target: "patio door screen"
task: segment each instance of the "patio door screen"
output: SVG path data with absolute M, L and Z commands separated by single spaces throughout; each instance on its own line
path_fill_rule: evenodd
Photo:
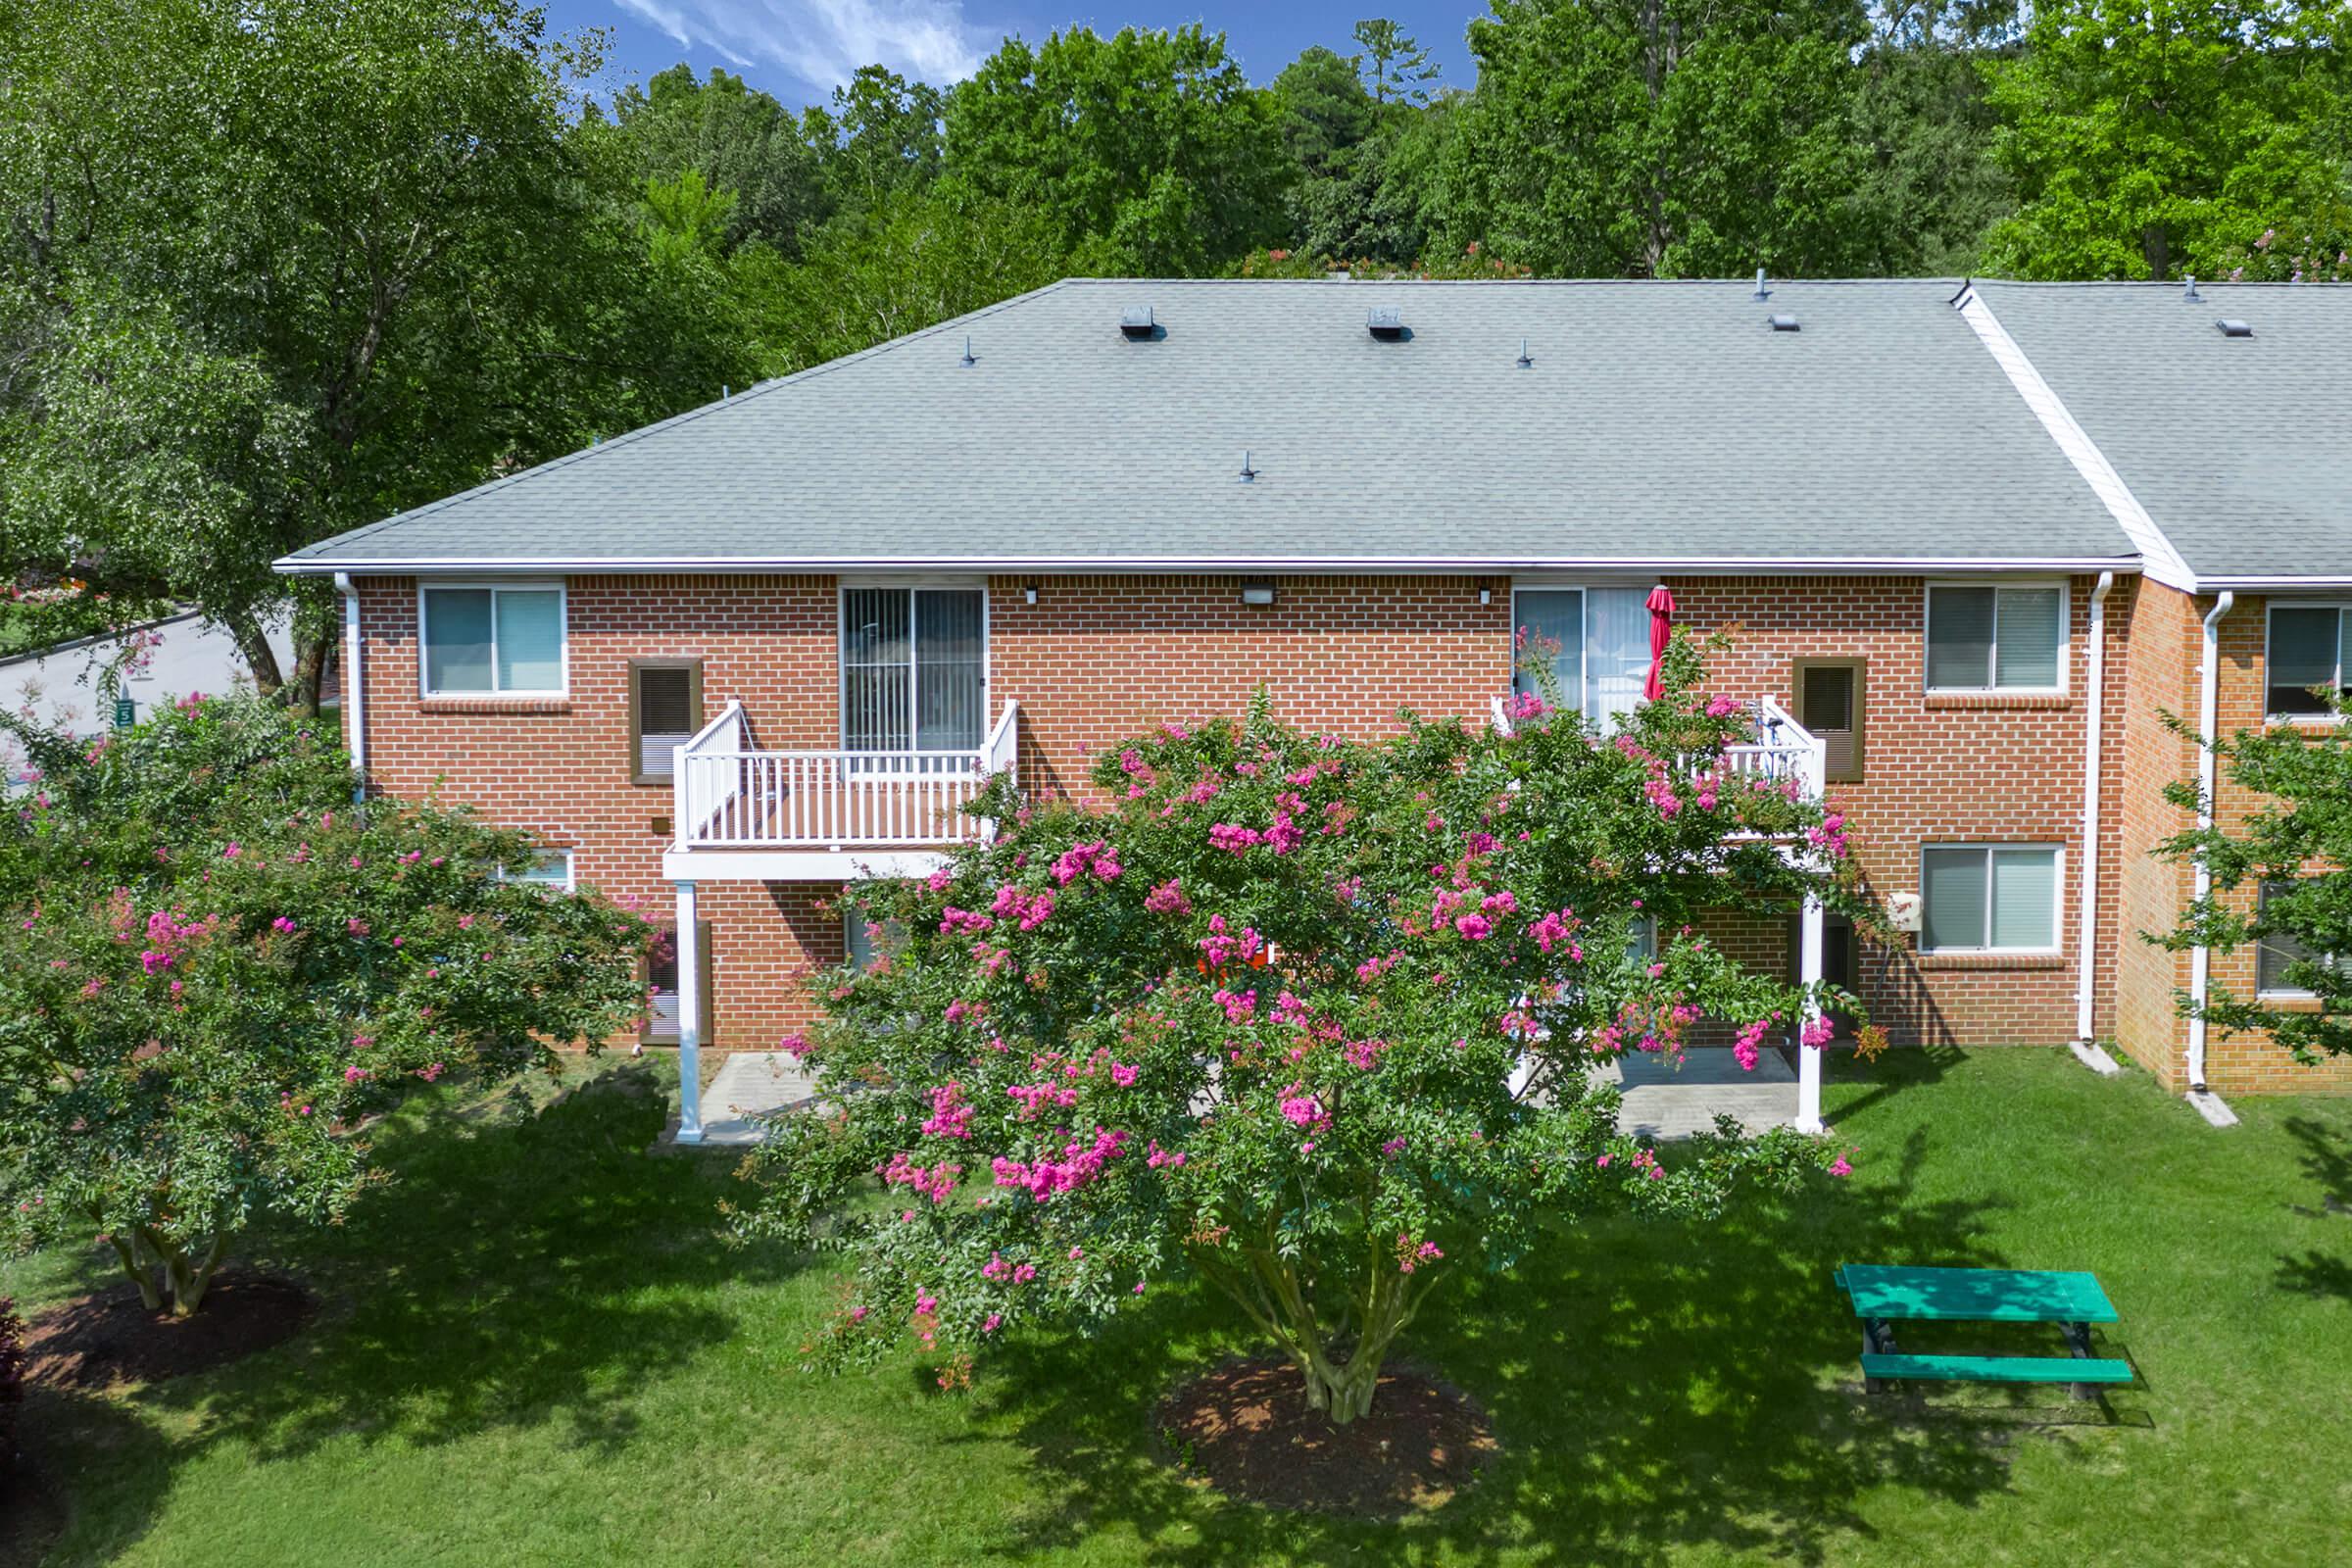
M 853 753 L 977 752 L 985 732 L 985 616 L 983 592 L 977 589 L 854 588 L 843 590 L 842 665 L 844 749 Z

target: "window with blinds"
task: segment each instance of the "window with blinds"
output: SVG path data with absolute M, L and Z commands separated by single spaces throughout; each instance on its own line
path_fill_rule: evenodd
M 422 694 L 427 695 L 562 695 L 566 687 L 564 592 L 559 586 L 533 587 L 423 587 L 419 592 Z
M 629 760 L 634 783 L 666 785 L 673 777 L 675 748 L 693 737 L 703 724 L 700 661 L 637 661 L 630 665 Z
M 1646 589 L 1626 587 L 1522 589 L 1514 592 L 1515 650 L 1513 691 L 1517 696 L 1540 691 L 1540 684 L 1527 664 L 1548 664 L 1561 707 L 1583 712 L 1592 723 L 1603 727 L 1641 703 L 1651 662 Z
M 1932 691 L 2061 691 L 2067 598 L 2062 585 L 2021 587 L 1935 586 L 1928 593 L 1927 686 Z
M 1858 781 L 1862 776 L 1863 741 L 1863 698 L 1866 661 L 1858 659 L 1796 660 L 1792 677 L 1794 715 L 1801 726 L 1824 742 L 1827 779 L 1832 782 Z
M 844 748 L 854 752 L 976 751 L 985 735 L 985 603 L 979 589 L 852 588 L 844 590 L 841 646 Z
M 2060 872 L 2060 847 L 2026 845 L 1931 846 L 1922 851 L 1923 952 L 2054 953 L 2058 951 Z
M 2336 971 L 2339 961 L 2335 956 L 2319 953 L 2297 938 L 2285 932 L 2272 931 L 2258 937 L 2256 947 L 2258 995 L 2299 998 L 2314 995 L 2306 974 L 2295 971 L 2294 966 L 2315 962 L 2327 971 Z M 2291 894 L 2295 884 L 2287 881 L 2263 882 L 2259 891 L 2257 920 L 2268 918 L 2273 903 Z
M 2266 712 L 2275 716 L 2324 715 L 2332 711 L 2318 688 L 2342 693 L 2346 685 L 2343 650 L 2345 617 L 2339 606 L 2278 605 L 2270 609 L 2266 686 Z

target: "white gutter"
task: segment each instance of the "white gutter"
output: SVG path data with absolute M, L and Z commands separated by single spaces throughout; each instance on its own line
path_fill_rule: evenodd
M 364 803 L 366 794 L 367 733 L 364 700 L 363 642 L 359 596 L 349 572 L 337 571 L 333 580 L 342 597 L 343 618 L 343 641 L 344 706 L 347 746 L 355 773 L 361 775 L 355 786 L 355 802 Z
M 2090 1048 L 2094 1038 L 2094 980 L 2099 858 L 2100 804 L 2103 729 L 2104 643 L 2104 604 L 2114 584 L 2113 572 L 2101 573 L 2090 595 L 2088 611 L 2088 656 L 2084 772 L 2081 862 L 2080 970 L 2077 994 L 2077 1039 L 2083 1048 Z
M 2133 557 L 2123 554 L 2099 557 L 2001 558 L 1856 557 L 1562 557 L 1558 558 L 1433 557 L 588 557 L 280 558 L 272 569 L 288 575 L 411 574 L 427 572 L 707 573 L 831 573 L 854 570 L 896 571 L 1051 572 L 1080 574 L 1394 573 L 1471 574 L 1521 571 L 1732 572 L 1762 575 L 2098 572 L 2141 570 Z
M 2220 593 L 2213 609 L 2203 618 L 2200 677 L 2199 772 L 2197 826 L 2201 833 L 2212 828 L 2216 768 L 2215 747 L 2218 736 L 2218 622 L 2233 607 L 2234 593 L 2227 590 Z M 2195 1009 L 2189 1021 L 2186 1069 L 2191 1097 L 2207 1094 L 2205 1067 L 2207 1028 L 2202 1012 L 2208 997 L 2210 958 L 2209 948 L 2201 943 L 2193 949 L 2190 996 Z M 2201 903 L 2211 895 L 2211 874 L 2207 858 L 2201 852 L 2195 858 L 2194 898 Z

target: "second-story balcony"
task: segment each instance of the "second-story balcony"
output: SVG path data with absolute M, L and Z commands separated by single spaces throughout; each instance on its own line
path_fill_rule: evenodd
M 1728 746 L 1724 759 L 1725 768 L 1736 777 L 1765 777 L 1776 781 L 1794 778 L 1807 797 L 1819 798 L 1827 782 L 1827 755 L 1825 741 L 1809 732 L 1772 697 L 1761 697 L 1751 704 L 1752 739 Z M 1491 720 L 1497 732 L 1508 735 L 1513 729 L 1510 699 L 1499 694 L 1492 700 Z
M 671 879 L 836 880 L 861 873 L 911 874 L 928 870 L 950 847 L 985 837 L 992 825 L 966 811 L 995 774 L 1011 769 L 1017 760 L 1018 707 L 1009 700 L 979 747 L 968 749 L 768 749 L 759 745 L 740 702 L 734 702 L 674 752 L 674 839 L 663 869 Z

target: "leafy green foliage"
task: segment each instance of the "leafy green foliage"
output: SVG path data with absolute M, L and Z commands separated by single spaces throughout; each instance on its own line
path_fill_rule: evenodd
M 2341 208 L 2348 143 L 2343 7 L 2337 0 L 2247 4 L 2240 0 L 2160 0 L 2153 5 L 2078 0 L 2035 9 L 2020 54 L 1985 66 L 2002 122 L 1994 152 L 2016 180 L 2020 207 L 1987 237 L 1987 260 L 2004 270 L 2034 278 L 2169 277 L 2184 270 L 2213 274 L 2221 258 L 2272 227 L 2299 233 L 2322 207 Z
M 2352 1053 L 2352 704 L 2330 693 L 2336 721 L 2325 730 L 2288 726 L 2217 740 L 2213 750 L 2233 783 L 2264 803 L 2235 823 L 2216 817 L 2210 827 L 2183 832 L 2158 847 L 2158 855 L 2185 863 L 2201 856 L 2211 873 L 2211 894 L 2187 906 L 2175 929 L 2148 938 L 2175 953 L 2205 946 L 2223 954 L 2268 945 L 2284 960 L 2277 975 L 2278 988 L 2303 995 L 2293 1000 L 2237 993 L 2215 981 L 2201 1009 L 2185 992 L 2178 1000 L 2182 1016 L 2201 1016 L 2224 1033 L 2265 1032 L 2306 1065 Z M 2166 799 L 2184 811 L 2200 808 L 2197 783 L 2182 781 L 2166 786 Z
M 593 895 L 554 893 L 496 874 L 528 866 L 528 839 L 445 810 L 382 800 L 355 808 L 343 757 L 297 716 L 257 702 L 194 702 L 94 744 L 0 718 L 33 758 L 28 796 L 0 832 L 0 899 L 11 939 L 0 951 L 0 1184 L 12 1197 L 0 1226 L 21 1245 L 75 1233 L 103 1235 L 152 1303 L 193 1312 L 233 1236 L 261 1218 L 330 1224 L 373 1179 L 364 1125 L 417 1085 L 454 1071 L 495 1081 L 551 1061 L 555 1044 L 598 1044 L 642 1016 L 646 922 Z
M 1166 32 L 1126 28 L 1107 39 L 1084 28 L 1055 32 L 1039 47 L 1011 38 L 949 96 L 946 119 L 948 178 L 962 187 L 1003 201 L 1038 207 L 1055 220 L 1060 243 L 1090 271 L 1175 275 L 1203 271 L 1249 246 L 1282 237 L 1282 199 L 1296 168 L 1284 151 L 1282 111 L 1271 95 L 1250 86 L 1218 36 L 1195 24 Z
M 841 1250 L 858 1273 L 829 1353 L 871 1356 L 910 1327 L 927 1344 L 966 1348 L 1023 1318 L 1103 1318 L 1186 1272 L 1222 1289 L 1302 1369 L 1314 1402 L 1344 1422 L 1366 1408 L 1384 1355 L 1437 1285 L 1460 1268 L 1507 1268 L 1544 1225 L 1602 1211 L 1711 1217 L 1742 1180 L 1787 1189 L 1830 1153 L 1787 1128 L 1747 1142 L 1730 1122 L 1666 1162 L 1616 1129 L 1617 1097 L 1587 1070 L 1627 1051 L 1676 1051 L 1700 1014 L 1740 1024 L 1742 1052 L 1820 1005 L 1853 1004 L 1744 969 L 1692 930 L 1701 909 L 1794 910 L 1808 895 L 1859 909 L 1841 874 L 1839 823 L 1815 802 L 1725 763 L 1745 712 L 1679 687 L 1612 741 L 1528 701 L 1515 735 L 1418 722 L 1380 746 L 1305 736 L 1265 715 L 1160 732 L 1104 757 L 1092 780 L 1105 805 L 1025 807 L 1005 779 L 980 807 L 1002 829 L 927 879 L 876 890 L 853 915 L 906 933 L 900 953 L 868 973 L 826 978 L 827 1021 L 802 1042 L 837 1110 L 780 1118 L 747 1167 L 760 1190 L 742 1226 Z M 1692 681 L 1696 656 L 1677 644 L 1669 671 Z M 886 1208 L 855 1200 L 878 1179 L 892 1195 Z
M 1501 8 L 1470 26 L 1481 78 L 1453 147 L 1454 231 L 1547 272 L 1577 275 L 1735 275 L 1759 264 L 1788 273 L 1838 273 L 1865 244 L 1874 220 L 1856 204 L 1866 161 L 1851 121 L 1851 56 L 1865 36 L 1862 7 L 1849 0 L 1821 0 L 1796 8 L 1622 0 L 1541 0 Z

